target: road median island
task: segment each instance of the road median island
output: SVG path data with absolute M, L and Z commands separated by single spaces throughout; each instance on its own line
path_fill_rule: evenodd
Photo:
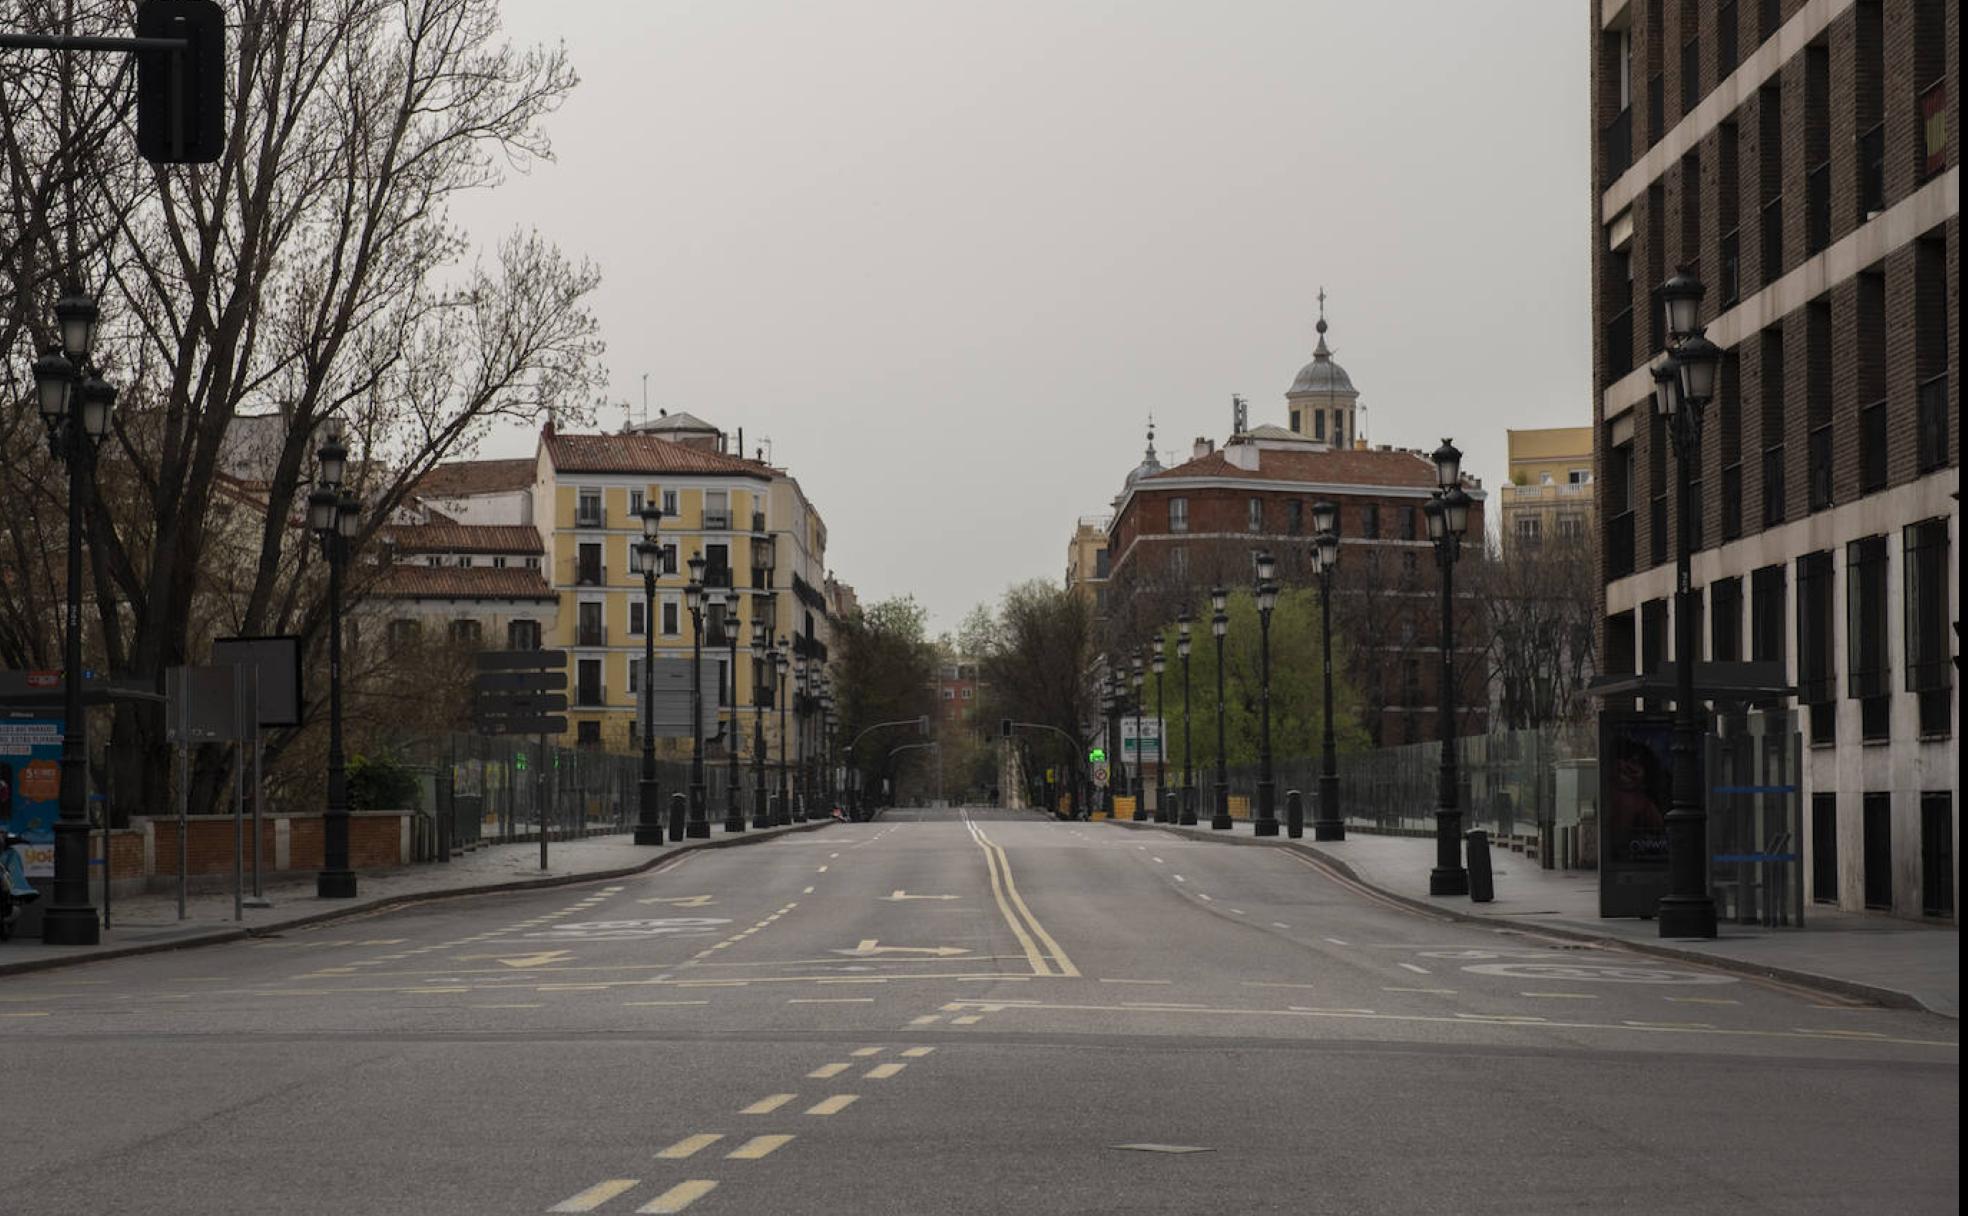
M 1416 898 L 1364 877 L 1343 859 L 1317 847 L 1297 841 L 1259 838 L 1158 824 L 1115 819 L 1106 822 L 1131 830 L 1159 830 L 1178 837 L 1215 843 L 1279 849 L 1300 855 L 1329 870 L 1339 879 L 1409 911 L 1462 922 L 1603 947 L 1620 948 L 1655 957 L 1705 966 L 1739 975 L 1783 983 L 1821 993 L 1887 1007 L 1957 1016 L 1945 1010 L 1933 1009 L 1914 996 L 1900 990 L 1726 954 L 1686 949 L 1647 940 L 1544 922 L 1464 910 L 1445 900 Z
M 36 958 L 31 952 L 45 948 L 36 942 L 10 942 L 0 958 L 0 977 L 96 962 L 271 936 L 293 930 L 440 900 L 593 883 L 642 875 L 692 851 L 735 847 L 824 828 L 833 820 L 819 819 L 805 823 L 682 841 L 652 849 L 649 857 L 632 865 L 414 891 L 398 891 L 378 898 L 261 921 L 251 925 L 236 925 L 144 942 L 65 951 Z M 419 868 L 443 873 L 438 864 L 426 863 Z

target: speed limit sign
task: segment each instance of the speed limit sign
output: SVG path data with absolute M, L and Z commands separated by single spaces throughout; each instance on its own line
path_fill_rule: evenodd
M 1092 778 L 1095 785 L 1102 787 L 1108 786 L 1110 779 L 1110 770 L 1107 764 L 1098 764 L 1092 768 Z

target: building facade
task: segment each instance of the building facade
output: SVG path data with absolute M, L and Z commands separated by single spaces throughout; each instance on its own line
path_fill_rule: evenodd
M 1700 317 L 1726 355 L 1702 436 L 1695 478 L 1693 585 L 1701 593 L 1700 658 L 1782 663 L 1804 733 L 1802 853 L 1808 897 L 1842 907 L 1953 919 L 1958 902 L 1958 715 L 1953 656 L 1959 570 L 1958 83 L 1959 4 L 1935 0 L 1592 0 L 1595 455 L 1603 562 L 1602 660 L 1608 673 L 1649 671 L 1671 656 L 1676 461 L 1652 404 L 1650 367 L 1667 345 L 1657 288 L 1683 265 L 1708 285 Z
M 1509 479 L 1499 490 L 1500 544 L 1504 552 L 1541 546 L 1547 540 L 1585 541 L 1595 526 L 1593 471 L 1593 428 L 1583 426 L 1506 431 Z
M 1109 574 L 1108 529 L 1112 523 L 1111 515 L 1084 515 L 1078 521 L 1068 547 L 1065 586 L 1087 602 L 1096 622 L 1105 617 L 1107 608 L 1107 585 Z

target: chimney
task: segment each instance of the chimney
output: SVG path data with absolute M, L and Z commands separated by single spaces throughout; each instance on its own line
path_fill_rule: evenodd
M 1227 459 L 1233 466 L 1246 471 L 1257 471 L 1259 467 L 1259 448 L 1254 442 L 1226 443 L 1224 450 Z
M 1198 437 L 1193 441 L 1192 454 L 1192 459 L 1200 459 L 1213 453 L 1215 449 L 1213 440 L 1207 437 Z

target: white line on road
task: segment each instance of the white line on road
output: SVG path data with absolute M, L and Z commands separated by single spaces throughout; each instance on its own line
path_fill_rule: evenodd
M 873 1003 L 875 998 L 789 998 L 786 1003 L 790 1004 L 801 1003 Z
M 1441 988 L 1395 987 L 1384 987 L 1382 991 L 1451 995 L 1455 994 L 1456 990 Z
M 815 891 L 815 887 L 812 886 L 808 886 L 803 889 L 803 894 L 810 894 Z
M 1179 883 L 1186 883 L 1186 879 L 1183 875 L 1177 874 L 1173 876 L 1175 881 Z
M 1290 929 L 1289 925 L 1283 922 L 1271 922 L 1272 926 L 1281 929 Z
M 1407 963 L 1403 962 L 1396 965 L 1419 974 L 1427 974 L 1431 973 L 1427 969 L 1415 964 Z
M 1350 944 L 1343 940 L 1328 936 L 1323 939 L 1332 944 L 1340 946 L 1347 946 Z
M 1599 999 L 1598 994 L 1555 992 L 1546 992 L 1526 991 L 1518 994 L 1525 997 L 1561 999 Z
M 1172 984 L 1173 980 L 1163 979 L 1137 979 L 1115 978 L 1102 978 L 1098 981 L 1103 983 L 1124 984 L 1165 985 Z
M 1197 896 L 1201 901 L 1213 902 L 1213 898 L 1209 894 L 1199 892 Z

